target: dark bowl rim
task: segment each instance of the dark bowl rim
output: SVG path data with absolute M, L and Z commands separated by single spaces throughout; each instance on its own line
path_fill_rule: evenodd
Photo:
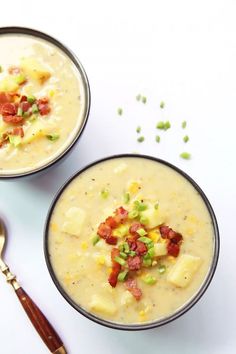
M 48 34 L 32 28 L 17 26 L 9 26 L 5 27 L 0 27 L 0 36 L 3 35 L 19 34 L 26 35 L 42 39 L 52 44 L 57 47 L 64 52 L 73 63 L 80 74 L 85 97 L 85 102 L 82 123 L 74 137 L 67 147 L 57 156 L 46 164 L 39 167 L 35 169 L 19 173 L 11 174 L 12 173 L 1 175 L 0 173 L 0 180 L 13 179 L 18 178 L 22 178 L 27 176 L 31 176 L 43 171 L 51 167 L 60 161 L 66 154 L 70 152 L 75 145 L 82 134 L 84 130 L 88 120 L 90 110 L 91 100 L 91 94 L 90 87 L 87 75 L 83 66 L 75 53 L 60 41 Z
M 76 310 L 87 318 L 97 323 L 110 328 L 130 331 L 152 329 L 169 323 L 176 319 L 177 319 L 193 307 L 200 299 L 210 284 L 215 272 L 217 266 L 219 255 L 220 245 L 219 230 L 216 217 L 212 207 L 208 199 L 203 191 L 195 181 L 187 174 L 179 168 L 172 164 L 164 160 L 152 156 L 140 154 L 132 154 L 129 153 L 125 154 L 121 154 L 105 157 L 94 161 L 83 167 L 66 180 L 66 181 L 61 187 L 56 194 L 50 205 L 46 218 L 44 230 L 44 254 L 47 266 L 52 279 L 58 290 L 68 303 Z M 48 229 L 52 213 L 57 202 L 63 192 L 75 178 L 88 169 L 103 162 L 119 158 L 139 158 L 154 161 L 162 164 L 172 169 L 190 182 L 197 192 L 198 192 L 206 206 L 210 215 L 213 227 L 214 239 L 214 248 L 211 266 L 205 279 L 201 286 L 194 296 L 192 296 L 187 304 L 171 315 L 156 321 L 140 324 L 124 324 L 112 322 L 101 318 L 91 313 L 80 306 L 73 301 L 62 287 L 54 272 L 50 259 L 48 245 Z

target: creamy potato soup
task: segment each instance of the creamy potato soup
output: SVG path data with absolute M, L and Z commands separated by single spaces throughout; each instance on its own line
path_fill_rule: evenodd
M 72 300 L 86 310 L 104 319 L 123 324 L 137 324 L 154 321 L 172 314 L 185 305 L 196 293 L 204 282 L 212 262 L 214 243 L 213 225 L 207 207 L 199 194 L 188 180 L 171 168 L 158 162 L 139 157 L 125 157 L 106 160 L 91 167 L 73 179 L 61 194 L 54 207 L 48 226 L 48 246 L 50 261 L 56 277 L 64 290 Z
M 40 168 L 55 159 L 72 142 L 82 125 L 84 117 L 85 95 L 80 74 L 75 65 L 65 53 L 53 44 L 42 39 L 28 35 L 18 34 L 0 34 L 0 41 L 1 52 L 0 57 L 0 176 L 6 174 L 17 174 Z

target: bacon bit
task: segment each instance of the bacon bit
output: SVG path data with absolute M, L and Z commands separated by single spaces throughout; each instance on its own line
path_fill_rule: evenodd
M 15 115 L 16 113 L 16 108 L 14 104 L 12 103 L 4 103 L 1 108 L 1 114 L 4 115 Z
M 97 234 L 104 239 L 105 239 L 110 236 L 111 236 L 112 231 L 110 226 L 103 222 L 103 223 L 100 224 L 98 228 Z
M 181 234 L 176 232 L 171 229 L 170 230 L 168 236 L 169 240 L 173 243 L 177 244 L 182 241 L 183 238 Z
M 130 291 L 133 296 L 134 296 L 136 300 L 140 300 L 141 296 L 142 296 L 142 292 L 141 289 L 138 288 L 136 280 L 132 278 L 130 278 L 125 281 L 125 285 L 128 291 Z
M 17 127 L 13 129 L 12 134 L 13 135 L 17 135 L 23 138 L 24 136 L 24 131 L 22 127 Z
M 10 124 L 18 124 L 22 122 L 24 118 L 21 116 L 5 115 L 3 117 L 3 121 Z
M 142 223 L 137 222 L 133 222 L 131 225 L 129 230 L 130 234 L 134 236 L 135 238 L 139 238 L 140 236 L 137 232 L 137 230 L 141 229 L 139 228 L 143 228 L 145 229 L 144 225 L 140 224 Z
M 169 242 L 167 246 L 168 255 L 170 255 L 174 257 L 177 257 L 179 254 L 180 250 L 180 246 L 177 244 L 170 242 Z
M 130 250 L 135 251 L 137 247 L 136 238 L 134 237 L 128 237 L 126 240 L 128 243 Z
M 116 228 L 117 227 L 117 223 L 115 219 L 111 216 L 109 216 L 105 221 L 106 224 L 112 229 Z
M 127 220 L 128 216 L 128 211 L 121 206 L 122 207 L 117 208 L 115 212 L 115 217 L 114 217 L 116 222 L 119 223 L 123 223 Z
M 26 101 L 22 101 L 20 105 L 20 107 L 21 107 L 23 112 L 27 112 L 31 107 L 31 104 L 30 103 Z
M 107 241 L 105 242 L 112 245 L 116 245 L 118 240 L 117 237 L 110 235 L 112 236 L 108 236 L 105 241 Z
M 22 97 L 21 95 L 20 103 L 23 102 L 27 101 L 27 96 L 23 95 Z
M 0 141 L 0 148 L 1 148 L 6 145 L 9 141 L 9 137 L 8 133 L 4 133 L 3 135 L 2 133 L 2 139 Z
M 50 113 L 51 109 L 49 105 L 47 104 L 38 104 L 38 108 L 41 115 L 46 115 Z
M 115 287 L 117 283 L 117 279 L 120 271 L 121 269 L 121 265 L 115 261 L 115 257 L 118 257 L 120 253 L 119 250 L 120 249 L 114 248 L 111 251 L 112 269 L 112 270 L 109 276 L 108 281 L 112 287 Z
M 47 97 L 42 97 L 37 100 L 37 105 L 44 104 L 48 104 L 49 102 L 49 98 Z
M 138 256 L 133 257 L 129 256 L 127 260 L 128 266 L 130 271 L 131 270 L 139 270 L 141 267 L 142 263 L 142 259 L 141 257 L 137 255 Z
M 168 226 L 164 225 L 160 227 L 160 231 L 162 238 L 167 238 L 169 233 L 170 229 Z
M 144 255 L 147 251 L 147 246 L 142 242 L 137 240 L 136 243 L 137 246 L 136 247 L 135 251 L 137 255 Z
M 13 75 L 17 75 L 21 73 L 21 69 L 20 68 L 15 66 L 12 66 L 8 68 L 8 70 L 9 74 Z
M 7 94 L 4 92 L 0 92 L 0 108 L 2 104 L 10 102 L 10 98 L 9 94 Z

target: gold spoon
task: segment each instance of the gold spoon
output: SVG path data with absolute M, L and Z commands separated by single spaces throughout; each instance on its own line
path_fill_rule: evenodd
M 67 353 L 61 340 L 58 335 L 55 331 L 52 326 L 41 311 L 28 295 L 19 284 L 16 279 L 16 276 L 11 273 L 9 268 L 4 262 L 2 257 L 5 243 L 7 239 L 7 234 L 5 226 L 2 220 L 0 218 L 0 269 L 5 276 L 8 283 L 12 285 L 23 307 L 31 322 L 52 354 L 65 354 Z

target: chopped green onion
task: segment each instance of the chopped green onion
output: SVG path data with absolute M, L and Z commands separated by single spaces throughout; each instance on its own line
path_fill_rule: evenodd
M 170 122 L 168 121 L 166 121 L 165 124 L 164 130 L 168 130 L 171 126 Z
M 124 242 L 123 246 L 123 250 L 126 254 L 127 253 L 130 251 L 129 246 L 127 242 Z
M 138 210 L 134 210 L 136 209 L 132 210 L 128 213 L 128 217 L 131 219 L 136 219 L 134 218 L 138 217 L 139 213 Z
M 25 112 L 23 112 L 22 115 L 24 118 L 28 118 L 30 115 L 31 114 L 27 111 Z
M 160 136 L 158 134 L 155 138 L 155 141 L 158 143 L 160 143 Z
M 129 253 L 130 256 L 132 257 L 136 256 L 136 252 L 131 250 Z
M 138 238 L 138 240 L 146 244 L 148 244 L 152 242 L 152 240 L 148 237 L 142 236 Z M 138 229 L 137 233 L 139 231 Z
M 127 235 L 129 231 L 129 227 L 126 225 L 120 225 L 119 227 L 114 230 L 113 235 L 117 237 L 123 237 Z
M 157 210 L 159 207 L 159 203 L 157 202 L 154 206 L 155 209 Z
M 122 242 L 118 247 L 121 252 L 125 251 L 124 250 L 124 244 Z
M 184 159 L 188 159 L 187 160 L 191 159 L 191 154 L 187 152 L 184 152 L 180 154 L 180 157 Z
M 149 248 L 149 249 L 147 253 L 152 259 L 155 255 L 155 252 L 154 247 L 153 247 Z
M 162 101 L 160 103 L 160 107 L 162 110 L 165 106 L 165 103 L 166 102 Z
M 96 235 L 92 238 L 92 243 L 94 247 L 99 241 L 100 239 L 101 238 L 97 235 Z
M 160 274 L 164 274 L 166 271 L 166 266 L 165 265 L 161 265 L 158 267 L 158 271 Z
M 183 121 L 181 126 L 182 126 L 183 129 L 185 129 L 187 125 L 187 122 L 185 121 Z
M 120 272 L 118 276 L 118 280 L 122 282 L 124 281 L 128 273 L 128 270 L 127 270 Z
M 140 144 L 141 143 L 145 140 L 144 136 L 140 136 L 137 140 Z
M 46 135 L 47 139 L 49 139 L 51 141 L 55 141 L 59 139 L 60 135 L 56 133 L 54 133 Z
M 127 259 L 127 254 L 123 252 L 120 252 L 120 257 L 124 259 Z
M 154 248 L 154 244 L 152 240 L 147 244 L 148 249 L 152 248 L 153 246 Z
M 21 107 L 19 107 L 17 111 L 17 116 L 22 116 L 23 115 L 23 111 Z
M 119 114 L 117 115 L 122 115 L 123 113 L 123 109 L 122 108 L 118 108 L 117 113 Z
M 36 101 L 36 97 L 32 95 L 28 95 L 30 96 L 27 96 L 27 101 L 31 104 L 32 104 Z
M 118 256 L 116 256 L 114 260 L 121 265 L 124 266 L 126 263 L 124 259 Z
M 149 223 L 149 219 L 146 217 L 141 215 L 140 218 L 140 223 L 144 224 L 145 225 Z
M 189 136 L 186 135 L 183 137 L 183 140 L 186 144 L 189 140 Z
M 136 132 L 139 133 L 141 132 L 141 127 L 139 125 L 136 129 Z
M 9 140 L 10 144 L 11 144 L 15 147 L 17 147 L 21 142 L 21 138 L 20 136 L 10 135 L 9 136 Z
M 130 199 L 130 195 L 127 191 L 124 195 L 124 203 L 127 204 L 129 203 Z
M 15 76 L 15 82 L 20 85 L 24 83 L 26 80 L 26 79 L 25 75 L 21 74 L 19 74 Z
M 147 209 L 147 205 L 142 202 L 138 200 L 135 200 L 134 203 L 135 209 L 139 211 L 143 211 Z
M 142 97 L 141 94 L 139 94 L 136 96 L 136 100 L 139 101 L 140 101 Z
M 147 233 L 143 228 L 141 228 L 137 230 L 137 233 L 142 237 L 148 234 Z
M 103 199 L 107 199 L 109 195 L 109 191 L 107 189 L 103 189 L 100 193 L 100 194 Z
M 33 104 L 31 108 L 32 109 L 32 113 L 38 113 L 39 111 L 37 104 Z
M 142 103 L 146 104 L 147 100 L 148 99 L 144 96 L 142 96 Z
M 164 130 L 165 124 L 163 121 L 159 121 L 156 126 L 157 129 Z
M 154 285 L 156 283 L 157 279 L 153 276 L 147 275 L 149 276 L 147 276 L 143 279 L 146 284 L 150 285 Z
M 152 260 L 150 259 L 143 259 L 143 265 L 147 267 L 152 265 Z
M 34 122 L 37 118 L 37 114 L 32 114 L 30 117 L 29 121 L 32 122 Z

